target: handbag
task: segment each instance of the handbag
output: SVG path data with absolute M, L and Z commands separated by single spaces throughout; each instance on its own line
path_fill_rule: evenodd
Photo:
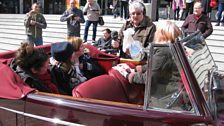
M 102 16 L 100 16 L 99 19 L 98 23 L 100 24 L 98 25 L 104 25 L 104 21 Z

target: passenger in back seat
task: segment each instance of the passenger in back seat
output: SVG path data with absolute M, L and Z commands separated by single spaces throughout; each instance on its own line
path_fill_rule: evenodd
M 170 82 L 172 81 L 176 81 L 180 80 L 180 75 L 179 75 L 177 67 L 174 61 L 171 53 L 169 47 L 156 47 L 153 51 L 152 74 L 152 85 L 151 87 L 152 95 L 156 95 L 159 97 L 163 96 L 173 91 L 175 91 L 177 86 L 173 86 Z M 159 44 L 165 44 L 174 43 L 177 38 L 181 35 L 181 31 L 176 24 L 170 21 L 164 21 L 166 22 L 162 22 L 158 23 L 157 30 L 156 30 L 154 39 L 154 43 Z M 125 64 L 119 64 L 118 66 L 112 67 L 117 70 L 125 77 L 126 77 L 131 84 L 146 84 L 148 76 L 147 75 L 147 64 L 143 66 L 138 66 L 137 65 L 136 70 L 131 69 Z
M 48 56 L 43 50 L 39 49 L 33 47 L 33 44 L 26 42 L 28 43 L 22 43 L 21 46 L 17 51 L 15 57 L 12 61 L 10 65 L 10 66 L 21 78 L 26 83 L 31 87 L 36 89 L 40 91 L 51 93 L 59 93 L 58 90 L 58 89 L 54 82 L 55 82 L 53 76 L 51 76 L 49 69 L 49 58 Z
M 67 42 L 61 42 L 59 43 L 53 43 L 51 46 L 51 51 L 52 57 L 50 58 L 51 70 L 55 77 L 56 78 L 60 93 L 63 94 L 68 95 L 72 95 L 72 90 L 74 87 L 87 80 L 87 78 L 81 75 L 78 75 L 76 70 L 73 66 L 74 62 L 73 61 L 73 55 L 75 55 L 74 50 L 74 48 L 71 43 Z
M 59 91 L 63 94 L 71 95 L 72 93 L 72 89 L 76 87 L 78 85 L 93 77 L 101 75 L 105 73 L 104 70 L 99 67 L 91 58 L 85 50 L 84 52 L 84 47 L 82 43 L 82 39 L 78 37 L 69 37 L 66 42 L 64 42 L 56 43 L 52 44 L 51 49 L 52 56 L 50 62 L 52 66 L 51 72 L 52 71 L 56 77 L 59 87 Z
M 85 48 L 83 44 L 83 40 L 81 38 L 77 37 L 70 37 L 69 39 L 68 37 L 68 42 L 69 42 L 73 45 L 75 53 L 74 58 L 73 56 L 74 64 L 75 68 L 78 73 L 82 73 L 87 79 L 91 79 L 91 78 L 107 73 L 97 64 L 98 63 L 94 61 L 89 54 L 89 49 Z

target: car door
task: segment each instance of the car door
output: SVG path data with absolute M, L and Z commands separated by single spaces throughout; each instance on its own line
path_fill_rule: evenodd
M 5 99 L 1 98 L 0 101 L 0 126 L 19 126 L 19 125 L 21 126 L 25 125 L 24 120 L 24 116 L 23 116 L 25 104 L 26 103 L 22 100 L 15 100 Z

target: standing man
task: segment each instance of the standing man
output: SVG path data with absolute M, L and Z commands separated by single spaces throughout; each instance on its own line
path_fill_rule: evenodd
M 34 3 L 33 5 L 32 3 L 31 11 L 29 11 L 26 15 L 24 22 L 24 24 L 26 29 L 27 39 L 30 43 L 31 42 L 37 46 L 42 45 L 43 45 L 42 30 L 43 28 L 44 30 L 47 26 L 47 25 L 46 21 L 44 17 L 40 12 L 40 4 L 38 3 Z
M 63 22 L 67 21 L 67 36 L 70 37 L 80 37 L 80 30 L 81 28 L 80 23 L 84 23 L 85 21 L 83 14 L 83 12 L 74 5 L 76 5 L 76 1 L 74 0 L 70 0 L 70 8 L 66 10 L 63 14 L 60 19 L 61 22 Z
M 214 26 L 219 26 L 220 24 L 221 21 L 221 26 L 224 26 L 224 19 L 222 18 L 222 14 L 224 10 L 224 0 L 218 0 L 218 6 L 217 19 L 217 24 Z
M 185 0 L 186 6 L 185 12 L 184 12 L 185 14 L 185 18 L 190 14 L 188 13 L 192 14 L 193 12 L 194 0 Z
M 129 28 L 135 29 L 134 30 L 133 39 L 140 42 L 142 47 L 146 48 L 149 44 L 149 43 L 153 42 L 154 34 L 156 30 L 156 26 L 148 16 L 146 16 L 146 10 L 144 4 L 143 4 L 139 2 L 134 2 L 129 5 L 130 19 L 125 22 L 119 31 L 118 40 L 115 41 L 114 39 L 112 42 L 112 47 L 115 48 L 120 48 L 120 56 L 124 58 L 131 58 L 130 52 L 128 48 L 125 52 L 122 48 L 123 48 L 124 33 L 122 32 Z
M 213 30 L 213 28 L 209 17 L 206 15 L 202 13 L 203 9 L 202 4 L 201 2 L 195 2 L 194 7 L 194 9 L 193 14 L 189 15 L 185 20 L 185 21 L 182 26 L 181 29 L 182 29 L 184 33 L 189 34 L 194 32 L 195 31 L 200 31 L 205 39 L 210 35 L 212 34 Z
M 84 36 L 84 42 L 86 42 L 87 41 L 88 33 L 89 28 L 92 23 L 93 25 L 93 30 L 92 41 L 95 41 L 96 36 L 97 28 L 98 23 L 100 14 L 100 7 L 98 3 L 96 1 L 92 0 L 87 0 L 87 2 L 83 10 L 85 14 L 86 12 L 87 14 L 87 20 L 85 25 Z
M 122 18 L 127 19 L 128 19 L 128 12 L 129 14 L 128 10 L 128 6 L 129 0 L 121 0 L 121 5 L 120 3 L 121 7 L 121 9 L 120 16 L 122 21 L 124 19 Z M 124 18 L 123 15 L 123 11 L 124 13 Z

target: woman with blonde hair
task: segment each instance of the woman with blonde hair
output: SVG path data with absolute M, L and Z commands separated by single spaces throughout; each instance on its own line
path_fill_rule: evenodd
M 179 76 L 178 72 L 177 67 L 173 59 L 169 46 L 170 43 L 174 43 L 177 38 L 181 35 L 181 31 L 176 24 L 170 21 L 166 21 L 164 22 L 159 22 L 157 26 L 154 38 L 154 42 L 155 44 L 168 45 L 166 46 L 158 47 L 154 47 L 153 51 L 152 70 L 152 88 L 151 93 L 156 97 L 161 97 L 171 92 L 175 91 L 175 87 L 168 85 L 172 82 L 170 81 L 177 82 Z M 128 79 L 129 83 L 134 84 L 146 84 L 148 75 L 147 77 L 147 65 L 140 66 L 136 66 L 135 70 L 130 70 L 130 68 L 127 72 L 127 64 L 126 66 L 121 64 L 121 65 L 114 67 L 117 70 L 125 77 Z M 174 77 L 173 79 L 174 75 L 175 73 L 175 79 Z
M 90 79 L 97 76 L 104 74 L 106 72 L 97 64 L 98 63 L 94 61 L 89 54 L 89 50 L 83 45 L 83 40 L 81 38 L 77 37 L 70 37 L 66 40 L 69 42 L 73 45 L 75 53 L 72 58 L 72 59 L 74 62 L 74 64 L 73 64 L 76 70 L 77 74 L 81 75 L 87 78 L 88 79 Z

